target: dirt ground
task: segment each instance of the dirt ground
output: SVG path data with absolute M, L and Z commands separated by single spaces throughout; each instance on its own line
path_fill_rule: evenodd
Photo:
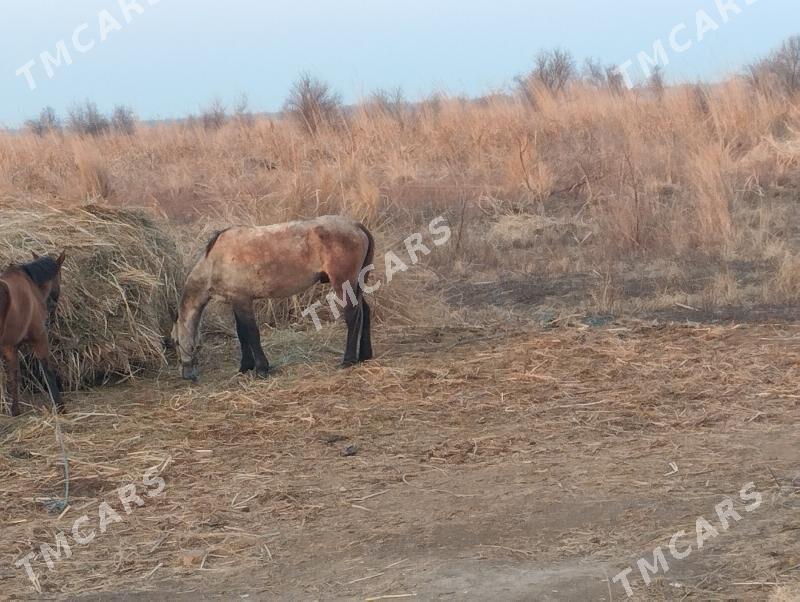
M 48 515 L 39 498 L 60 495 L 63 484 L 51 416 L 38 411 L 0 421 L 0 598 L 73 598 L 89 600 L 202 599 L 386 599 L 625 600 L 623 587 L 608 580 L 628 566 L 635 599 L 791 599 L 800 578 L 800 452 L 797 445 L 799 328 L 796 324 L 655 325 L 629 321 L 588 328 L 376 328 L 377 360 L 347 372 L 335 369 L 342 333 L 332 326 L 319 335 L 286 331 L 267 338 L 266 348 L 277 370 L 268 382 L 233 376 L 237 365 L 232 341 L 206 346 L 202 383 L 190 388 L 170 372 L 67 397 L 71 412 L 62 421 L 72 471 L 70 507 L 60 516 Z M 69 534 L 76 517 L 89 516 L 81 531 L 96 530 L 96 539 L 83 546 L 72 543 L 72 556 L 56 562 L 50 571 L 40 556 L 32 561 L 41 594 L 13 563 L 62 531 Z M 696 519 L 703 516 L 719 531 L 681 562 L 666 555 L 669 567 L 646 586 L 635 563 L 659 545 L 667 552 L 672 533 L 685 530 L 679 549 L 694 543 Z M 145 504 L 126 515 L 114 489 L 135 482 Z M 729 496 L 741 518 L 723 531 L 714 507 Z M 147 498 L 141 478 L 153 466 L 166 483 L 160 496 Z M 762 495 L 762 504 L 748 513 L 738 492 L 748 482 Z M 99 533 L 98 508 L 106 500 L 122 518 Z

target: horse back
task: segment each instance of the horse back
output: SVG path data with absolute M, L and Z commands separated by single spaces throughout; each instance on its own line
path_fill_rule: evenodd
M 244 295 L 263 298 L 280 298 L 299 293 L 318 282 L 352 280 L 356 278 L 371 245 L 369 239 L 358 222 L 339 216 L 322 216 L 315 219 L 252 227 L 242 226 L 230 228 L 216 235 L 207 247 L 207 255 L 192 269 L 198 281 L 209 282 L 215 293 L 227 296 Z

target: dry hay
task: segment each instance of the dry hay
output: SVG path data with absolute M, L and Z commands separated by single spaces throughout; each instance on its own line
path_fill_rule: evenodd
M 800 598 L 800 585 L 790 586 L 779 586 L 772 594 L 769 599 L 769 602 L 797 602 Z
M 498 220 L 492 223 L 487 235 L 488 240 L 491 244 L 501 248 L 531 248 L 546 241 L 564 240 L 581 242 L 587 239 L 593 231 L 591 226 L 574 217 L 562 218 L 528 214 L 508 214 L 500 216 Z
M 13 562 L 85 513 L 96 523 L 98 502 L 106 501 L 121 511 L 113 488 L 139 481 L 146 468 L 157 467 L 168 484 L 163 497 L 152 499 L 51 571 L 38 562 L 42 591 L 52 594 L 144 590 L 157 597 L 164 580 L 180 580 L 182 589 L 213 588 L 228 574 L 246 584 L 249 576 L 279 588 L 280 571 L 296 557 L 307 563 L 308 524 L 333 533 L 335 554 L 342 554 L 345 515 L 361 507 L 367 532 L 378 533 L 386 516 L 370 513 L 398 490 L 409 500 L 432 491 L 453 503 L 429 508 L 414 521 L 447 522 L 455 503 L 482 505 L 490 492 L 469 488 L 467 481 L 447 477 L 445 470 L 504 464 L 522 471 L 535 467 L 537 496 L 551 495 L 557 503 L 580 496 L 629 496 L 633 492 L 683 500 L 707 491 L 729 492 L 752 476 L 753 465 L 732 461 L 731 450 L 711 435 L 737 438 L 795 424 L 798 412 L 794 367 L 800 358 L 796 327 L 644 328 L 636 325 L 604 329 L 557 329 L 510 333 L 498 329 L 382 328 L 376 331 L 377 360 L 347 372 L 334 369 L 342 334 L 332 327 L 301 340 L 264 340 L 271 358 L 296 345 L 310 353 L 301 361 L 282 366 L 268 382 L 235 377 L 234 344 L 206 364 L 200 386 L 188 387 L 173 376 L 160 380 L 157 387 L 112 387 L 77 400 L 63 422 L 74 465 L 72 507 L 62 518 L 48 517 L 36 499 L 60 491 L 60 468 L 49 415 L 30 415 L 0 432 L 0 522 L 7 525 L 0 542 L 0 585 L 8 594 L 30 595 L 32 589 Z M 588 528 L 540 543 L 536 562 L 546 562 L 587 550 L 619 561 L 633 550 L 650 549 L 674 531 L 674 524 L 662 524 L 654 535 L 652 521 L 629 520 L 599 545 Z M 776 523 L 770 524 L 771 544 L 748 556 L 725 556 L 724 570 L 705 581 L 697 596 L 726 590 L 733 578 L 781 573 L 799 548 L 791 533 L 781 534 Z M 698 466 L 674 480 L 661 475 L 674 441 L 699 445 Z M 630 466 L 648 465 L 649 482 L 635 481 Z M 360 445 L 356 456 L 344 459 L 340 450 L 350 441 Z M 764 594 L 763 586 L 736 588 L 736 594 Z M 607 463 L 603 471 L 593 472 L 587 457 Z M 789 474 L 793 466 L 771 465 L 778 475 Z M 698 507 L 704 513 L 715 503 L 704 499 Z M 481 554 L 502 555 L 503 551 L 481 548 Z
M 170 316 L 177 304 L 178 287 L 183 277 L 183 268 L 175 242 L 155 220 L 141 210 L 113 208 L 96 204 L 62 209 L 32 203 L 22 208 L 4 206 L 0 211 L 0 261 L 3 265 L 31 261 L 31 252 L 53 255 L 66 248 L 67 255 L 62 274 L 62 292 L 56 319 L 51 331 L 50 340 L 64 387 L 72 389 L 119 377 L 127 377 L 145 368 L 156 367 L 164 363 L 163 336 L 169 333 Z M 25 363 L 24 371 L 36 370 L 36 365 Z

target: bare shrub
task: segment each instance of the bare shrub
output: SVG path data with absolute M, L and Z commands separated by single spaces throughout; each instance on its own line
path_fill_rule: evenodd
M 653 69 L 651 74 L 647 81 L 647 89 L 659 100 L 663 98 L 665 92 L 666 86 L 664 74 L 662 67 L 660 65 L 656 65 Z
M 219 129 L 224 126 L 228 119 L 226 108 L 220 99 L 218 98 L 213 100 L 211 104 L 201 112 L 200 119 L 204 129 L 209 130 L 214 130 Z
M 532 105 L 536 106 L 536 88 L 542 88 L 553 94 L 558 94 L 566 90 L 567 86 L 574 80 L 577 74 L 577 69 L 573 56 L 567 51 L 560 48 L 541 52 L 535 57 L 533 69 L 526 75 L 517 77 L 517 82 L 523 95 Z
M 284 106 L 284 111 L 312 135 L 318 132 L 321 127 L 333 125 L 342 112 L 342 103 L 341 96 L 331 89 L 330 85 L 304 72 L 293 85 Z
M 78 135 L 99 136 L 107 132 L 110 127 L 110 122 L 99 110 L 96 104 L 87 100 L 84 103 L 75 105 L 68 111 L 68 125 L 70 130 Z
M 595 88 L 607 90 L 616 95 L 622 94 L 626 90 L 623 75 L 615 65 L 610 65 L 604 66 L 599 60 L 591 59 L 585 60 L 582 76 L 584 81 Z
M 233 115 L 236 122 L 242 125 L 251 126 L 256 119 L 250 109 L 249 103 L 249 99 L 246 93 L 242 93 L 239 97 L 233 109 Z
M 60 133 L 62 130 L 61 122 L 54 108 L 48 106 L 43 108 L 38 117 L 34 119 L 30 119 L 25 122 L 25 127 L 34 134 L 41 137 L 51 133 Z
M 405 126 L 407 117 L 409 112 L 409 104 L 406 100 L 402 88 L 398 87 L 393 89 L 378 89 L 371 94 L 366 103 L 366 108 L 368 112 L 373 112 L 382 114 L 396 121 L 401 127 Z
M 794 35 L 784 42 L 781 47 L 774 51 L 767 57 L 747 66 L 747 77 L 752 86 L 763 92 L 768 92 L 776 89 L 783 94 L 792 95 L 800 91 L 800 35 Z
M 127 106 L 119 105 L 115 107 L 111 117 L 111 127 L 115 132 L 128 135 L 134 134 L 136 129 L 136 116 L 133 110 Z

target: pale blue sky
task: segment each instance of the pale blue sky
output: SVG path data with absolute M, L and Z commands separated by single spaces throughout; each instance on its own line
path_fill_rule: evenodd
M 217 96 L 230 104 L 243 92 L 248 94 L 253 110 L 279 110 L 288 88 L 299 72 L 306 70 L 332 83 L 348 102 L 359 99 L 375 88 L 401 86 L 410 98 L 418 98 L 437 89 L 456 94 L 475 94 L 509 85 L 514 76 L 526 70 L 538 49 L 559 46 L 570 50 L 579 60 L 591 55 L 617 65 L 652 47 L 654 40 L 663 39 L 671 61 L 665 72 L 673 79 L 715 78 L 734 70 L 800 30 L 800 4 L 795 0 L 760 0 L 749 6 L 746 0 L 346 0 L 325 1 L 249 0 L 162 0 L 153 6 L 139 0 L 143 13 L 131 12 L 131 22 L 126 24 L 118 0 L 4 0 L 0 25 L 0 124 L 13 126 L 50 104 L 62 113 L 75 100 L 92 99 L 105 111 L 115 104 L 130 104 L 142 118 L 177 117 L 194 112 Z M 60 39 L 64 39 L 74 63 L 54 68 L 54 77 L 48 80 L 39 56 L 44 50 L 54 54 Z M 718 26 L 698 44 L 695 21 L 697 10 L 705 10 Z M 694 39 L 691 49 L 679 54 L 669 50 L 669 33 L 683 21 L 689 26 L 679 33 L 679 45 Z M 104 9 L 122 25 L 101 43 L 99 13 Z M 33 58 L 37 64 L 30 69 L 37 86 L 33 92 L 17 70 Z M 716 5 L 734 2 L 742 10 L 724 23 Z M 73 49 L 73 31 L 84 22 L 89 26 L 79 35 L 79 44 L 96 44 L 83 54 Z

